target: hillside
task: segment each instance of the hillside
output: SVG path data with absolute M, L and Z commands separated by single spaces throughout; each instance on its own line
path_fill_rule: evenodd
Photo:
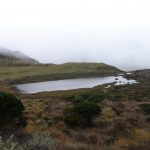
M 11 63 L 9 64 L 16 63 L 32 63 L 36 64 L 39 62 L 37 61 L 36 60 L 29 57 L 19 51 L 13 51 L 8 49 L 2 48 L 0 46 L 0 62 L 4 64 L 8 64 Z
M 106 85 L 101 85 L 93 88 L 87 89 L 81 89 L 65 91 L 45 92 L 38 93 L 34 94 L 25 94 L 17 93 L 21 100 L 25 108 L 24 114 L 27 119 L 27 124 L 25 128 L 21 133 L 19 129 L 19 140 L 16 138 L 13 139 L 11 145 L 16 145 L 20 148 L 24 150 L 24 145 L 29 145 L 27 141 L 24 137 L 27 137 L 27 139 L 35 139 L 35 141 L 39 141 L 38 146 L 44 144 L 47 139 L 54 142 L 47 142 L 46 145 L 49 149 L 59 150 L 61 146 L 63 150 L 69 149 L 78 150 L 99 150 L 100 147 L 103 150 L 150 150 L 150 125 L 149 127 L 150 119 L 150 74 L 150 70 L 138 70 L 140 71 L 135 71 L 131 74 L 127 74 L 129 79 L 135 79 L 140 83 L 130 85 L 112 86 L 106 89 Z M 85 127 L 81 126 L 75 122 L 73 127 L 68 125 L 64 119 L 69 110 L 73 110 L 76 106 L 81 106 L 81 104 L 88 104 L 86 103 L 94 104 L 98 105 L 101 109 L 101 113 L 97 117 L 93 117 L 93 125 Z M 56 65 L 48 65 L 48 67 L 56 66 L 64 69 L 76 65 L 79 69 L 79 65 L 83 69 L 81 66 L 86 66 L 86 64 L 74 64 L 74 63 L 68 64 Z M 0 89 L 4 90 L 9 91 L 10 87 L 5 85 L 0 85 Z M 75 118 L 76 120 L 76 114 L 69 112 L 72 116 L 70 117 L 71 121 Z M 99 66 L 103 64 L 88 64 L 91 68 L 98 65 Z M 21 138 L 22 140 L 21 145 L 17 145 Z M 87 110 L 84 116 L 88 116 Z M 7 145 L 10 140 L 8 140 Z M 5 144 L 1 144 L 2 146 Z
M 76 78 L 87 77 L 102 76 L 106 76 L 115 75 L 119 72 L 121 72 L 120 70 L 112 66 L 107 65 L 102 63 L 67 63 L 58 65 L 54 64 L 22 64 L 18 63 L 16 64 L 10 64 L 0 65 L 0 81 L 6 81 L 12 84 L 21 83 L 36 82 L 52 80 L 67 79 Z

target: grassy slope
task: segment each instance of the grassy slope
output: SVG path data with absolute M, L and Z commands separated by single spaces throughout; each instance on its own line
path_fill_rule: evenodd
M 96 76 L 113 75 L 120 71 L 120 70 L 112 66 L 107 65 L 102 63 L 68 63 L 59 65 L 51 64 L 32 64 L 17 62 L 1 62 L 0 65 L 0 81 L 8 80 L 13 83 L 19 83 L 32 82 L 49 80 L 53 80 L 70 78 L 85 77 Z

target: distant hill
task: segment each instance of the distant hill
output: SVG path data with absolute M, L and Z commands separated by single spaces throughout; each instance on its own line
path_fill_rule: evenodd
M 72 62 L 63 64 L 42 64 L 35 60 L 18 51 L 13 51 L 8 49 L 0 48 L 0 81 L 6 81 L 13 84 L 20 83 L 36 82 L 45 81 L 55 80 L 66 79 L 80 78 L 91 77 L 98 77 L 116 75 L 122 71 L 115 67 L 102 63 L 83 63 L 85 62 L 76 63 Z
M 13 51 L 8 49 L 2 48 L 0 46 L 0 61 L 3 62 L 5 61 L 10 62 L 16 62 L 14 63 L 18 62 L 25 63 L 30 63 L 36 64 L 40 63 L 36 60 L 27 56 L 19 51 Z
M 10 64 L 3 63 L 5 64 L 0 63 L 0 81 L 6 81 L 12 84 L 22 83 L 37 82 L 54 80 L 71 79 L 78 78 L 95 77 L 112 76 L 117 75 L 117 74 L 122 72 L 121 70 L 117 69 L 118 68 L 106 64 L 100 63 L 67 63 L 58 65 L 56 64 L 40 64 L 42 63 L 36 64 L 16 63 L 8 63 Z

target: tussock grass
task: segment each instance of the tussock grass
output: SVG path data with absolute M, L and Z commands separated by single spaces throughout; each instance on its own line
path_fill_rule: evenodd
M 21 139 L 17 139 L 16 137 L 12 136 L 7 139 L 3 140 L 1 138 L 0 143 L 0 149 L 3 150 L 37 150 L 35 149 L 40 150 L 58 150 L 59 148 L 59 146 L 58 141 L 53 138 L 48 134 L 32 134 L 31 137 L 27 137 L 29 138 L 25 141 L 21 141 Z

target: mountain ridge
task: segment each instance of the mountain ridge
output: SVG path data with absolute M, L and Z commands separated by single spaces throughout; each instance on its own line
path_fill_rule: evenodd
M 38 64 L 39 62 L 36 60 L 26 55 L 19 51 L 15 51 L 0 47 L 0 61 L 9 61 L 14 62 L 18 61 L 28 63 Z

